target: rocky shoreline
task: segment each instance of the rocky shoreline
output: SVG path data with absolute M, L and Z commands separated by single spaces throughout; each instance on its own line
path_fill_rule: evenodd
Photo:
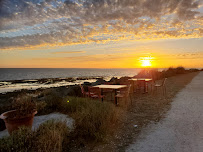
M 115 84 L 124 84 L 129 80 L 127 79 L 134 78 L 145 77 L 145 78 L 149 77 L 153 79 L 153 80 L 157 80 L 161 79 L 165 77 L 170 77 L 178 74 L 182 74 L 200 71 L 197 69 L 191 69 L 187 70 L 182 67 L 178 67 L 176 68 L 169 68 L 168 70 L 164 71 L 152 70 L 148 71 L 144 70 L 132 77 L 126 77 L 128 76 L 117 78 L 118 77 L 113 77 L 108 80 L 107 80 L 103 77 L 84 77 L 76 78 L 72 77 L 66 78 L 47 78 L 32 80 L 19 80 L 1 81 L 0 84 L 0 89 L 9 85 L 7 84 L 15 84 L 13 85 L 20 84 L 31 84 L 31 87 L 33 84 L 37 84 L 50 85 L 49 87 L 39 87 L 35 89 L 23 89 L 15 90 L 10 92 L 6 92 L 4 93 L 0 92 L 0 106 L 4 105 L 7 101 L 11 100 L 19 95 L 27 94 L 34 94 L 47 90 L 51 90 L 54 92 L 59 92 L 63 98 L 63 96 L 77 96 L 79 97 L 82 96 L 81 90 L 79 84 L 83 85 L 85 90 L 87 91 L 88 86 L 93 86 L 106 83 Z M 62 82 L 65 84 L 61 85 L 52 85 L 54 84 L 58 84 Z
M 75 84 L 73 85 L 61 86 L 57 87 L 43 88 L 39 88 L 35 90 L 24 89 L 18 90 L 11 92 L 4 93 L 0 93 L 0 114 L 8 110 L 6 109 L 10 109 L 10 107 L 14 99 L 20 96 L 27 95 L 29 94 L 30 95 L 38 101 L 42 101 L 44 97 L 44 92 L 52 92 L 54 95 L 55 93 L 57 94 L 61 97 L 72 96 L 82 97 L 82 93 L 79 84 Z M 95 82 L 88 82 L 89 79 L 85 78 L 80 78 L 76 80 L 70 79 L 62 79 L 64 80 L 73 82 L 78 80 L 82 80 L 84 81 L 82 84 L 84 88 L 87 92 L 88 89 L 88 86 L 93 86 L 106 83 L 119 84 L 122 82 L 127 81 L 130 77 L 122 77 L 119 79 L 115 77 L 112 78 L 108 81 L 104 80 L 103 78 L 99 78 L 97 77 Z M 0 131 L 5 129 L 5 126 L 3 120 L 0 119 Z M 27 81 L 23 80 L 17 80 L 13 81 L 9 81 L 12 83 L 20 83 L 24 82 L 27 83 Z M 38 82 L 46 83 L 47 82 L 51 80 L 49 79 L 45 79 L 41 80 L 41 78 Z M 53 82 L 59 81 L 59 79 L 54 79 Z M 34 81 L 28 81 L 31 83 L 36 82 Z
M 76 78 L 78 79 L 70 78 L 65 78 L 61 79 L 61 78 L 48 79 L 30 80 L 18 80 L 4 81 L 4 83 L 6 82 L 11 84 L 26 83 L 34 84 L 37 83 L 48 84 L 52 84 L 64 81 L 69 82 L 73 82 L 64 86 L 60 86 L 47 88 L 38 88 L 34 90 L 32 89 L 24 89 L 16 90 L 12 92 L 0 93 L 0 105 L 5 102 L 2 100 L 7 100 L 10 98 L 15 97 L 20 94 L 24 94 L 28 93 L 30 94 L 46 90 L 50 90 L 50 89 L 57 92 L 66 92 L 66 95 L 75 96 L 83 96 L 81 95 L 81 91 L 79 85 L 79 84 L 83 85 L 85 88 L 86 90 L 87 86 L 92 86 L 101 84 L 109 82 L 110 83 L 115 84 L 119 84 L 120 82 L 127 81 L 127 80 L 132 77 L 122 77 L 119 79 L 115 77 L 113 77 L 108 81 L 105 80 L 101 77 L 85 77 L 81 78 Z M 8 84 L 4 84 L 1 86 L 5 86 Z M 0 84 L 2 84 L 3 80 L 1 83 Z M 64 96 L 64 95 L 65 94 L 61 95 Z M 79 83 L 80 82 L 82 83 Z
M 68 78 L 45 78 L 41 79 L 27 80 L 14 80 L 4 81 L 0 81 L 0 93 L 2 93 L 4 94 L 8 92 L 13 92 L 21 90 L 36 90 L 42 88 L 49 88 L 65 86 L 73 85 L 78 84 L 82 84 L 85 82 L 94 82 L 103 77 L 84 77 L 76 78 L 70 77 Z

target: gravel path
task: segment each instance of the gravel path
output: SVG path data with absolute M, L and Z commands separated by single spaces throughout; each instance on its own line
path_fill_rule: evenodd
M 192 82 L 185 87 L 182 91 L 177 94 L 172 103 L 171 109 L 169 110 L 164 119 L 156 124 L 152 124 L 150 125 L 142 131 L 140 137 L 132 144 L 128 147 L 126 151 L 129 152 L 133 151 L 138 152 L 203 152 L 203 72 L 200 72 L 192 81 Z

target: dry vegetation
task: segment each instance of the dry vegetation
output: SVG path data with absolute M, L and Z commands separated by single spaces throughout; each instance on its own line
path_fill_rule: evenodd
M 120 117 L 117 130 L 114 135 L 109 135 L 105 142 L 101 143 L 94 147 L 92 147 L 88 150 L 95 151 L 124 151 L 127 146 L 134 141 L 135 141 L 143 127 L 147 126 L 150 123 L 155 123 L 159 121 L 162 117 L 164 117 L 165 112 L 170 108 L 170 104 L 172 101 L 173 97 L 191 81 L 198 73 L 199 72 L 195 72 L 193 73 L 183 74 L 171 77 L 167 79 L 167 84 L 166 82 L 167 90 L 167 95 L 165 98 L 162 94 L 161 90 L 153 94 L 154 93 L 143 94 L 139 93 L 139 92 L 133 95 L 133 104 L 129 105 L 127 109 L 120 108 L 122 112 L 121 112 L 123 117 Z M 135 128 L 134 125 L 138 125 Z
M 174 69 L 161 73 L 161 76 L 169 77 L 166 84 L 167 88 L 167 95 L 165 98 L 159 91 L 154 94 L 151 93 L 143 94 L 139 91 L 132 95 L 133 99 L 133 104 L 126 104 L 122 101 L 119 102 L 119 106 L 115 106 L 112 102 L 103 102 L 86 98 L 72 97 L 67 96 L 65 97 L 54 91 L 48 90 L 42 91 L 35 99 L 39 115 L 47 114 L 53 112 L 59 112 L 70 115 L 75 121 L 75 130 L 70 133 L 64 122 L 50 121 L 40 126 L 37 130 L 33 132 L 26 128 L 22 128 L 18 131 L 13 133 L 10 137 L 0 139 L 0 151 L 44 151 L 42 152 L 56 151 L 124 151 L 125 147 L 138 137 L 140 130 L 150 123 L 159 121 L 170 106 L 173 97 L 186 85 L 187 85 L 198 72 L 192 71 L 193 73 L 186 72 L 181 68 L 175 70 Z M 137 128 L 133 126 L 137 124 Z
M 72 148 L 77 147 L 82 147 L 89 142 L 95 142 L 100 141 L 104 138 L 111 128 L 112 124 L 116 124 L 118 113 L 118 111 L 113 103 L 102 102 L 96 100 L 92 100 L 85 98 L 71 97 L 61 98 L 56 94 L 52 92 L 45 92 L 47 98 L 44 98 L 44 101 L 37 102 L 38 110 L 41 114 L 53 112 L 57 111 L 66 114 L 68 114 L 75 119 L 75 128 L 73 132 L 69 132 L 64 122 L 56 122 L 52 121 L 41 125 L 37 130 L 33 132 L 26 128 L 22 128 L 18 131 L 14 132 L 11 136 L 6 138 L 0 139 L 0 151 L 41 151 L 45 152 L 56 151 L 68 151 Z
M 3 151 L 11 151 L 26 152 L 31 151 L 36 152 L 34 151 L 43 152 L 47 152 L 52 151 L 57 152 L 62 151 L 63 142 L 66 138 L 69 132 L 65 122 L 54 121 L 50 120 L 52 121 L 48 121 L 40 126 L 37 130 L 33 132 L 29 128 L 23 127 L 21 128 L 17 131 L 13 132 L 11 136 L 9 137 L 4 138 L 0 140 L 0 150 Z

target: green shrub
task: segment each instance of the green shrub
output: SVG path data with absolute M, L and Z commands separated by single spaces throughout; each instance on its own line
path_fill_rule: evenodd
M 53 112 L 61 112 L 61 111 L 66 103 L 64 102 L 64 98 L 58 95 L 57 93 L 51 92 L 50 94 L 46 94 L 44 98 L 42 99 L 45 101 L 41 101 L 39 102 L 38 100 L 37 104 L 38 102 L 41 109 L 38 110 L 40 114 L 47 114 Z
M 0 139 L 0 150 L 2 151 L 6 151 L 10 152 L 11 151 L 26 152 L 31 150 L 33 146 L 33 144 L 34 140 L 35 142 L 33 133 L 30 128 L 22 127 L 20 128 L 18 129 L 20 130 L 15 131 L 8 137 L 7 137 Z
M 69 144 L 84 144 L 88 142 L 95 141 L 100 141 L 104 139 L 107 134 L 112 128 L 117 121 L 118 115 L 118 110 L 113 103 L 105 102 L 101 102 L 101 100 L 93 100 L 89 98 L 69 97 L 64 98 L 59 96 L 53 93 L 54 94 L 46 94 L 46 97 L 44 97 L 43 101 L 36 101 L 39 113 L 44 111 L 44 115 L 51 112 L 60 112 L 65 114 L 69 114 L 75 121 L 75 127 L 73 132 L 69 136 L 67 128 L 64 123 L 54 122 L 50 121 L 40 126 L 38 130 L 31 134 L 28 143 L 30 140 L 30 146 L 25 147 L 24 151 L 31 149 L 35 151 L 61 151 L 69 148 Z M 21 144 L 18 143 L 18 137 L 15 138 L 16 145 L 19 146 L 14 149 L 18 150 L 22 148 L 18 148 Z M 7 145 L 8 147 L 12 147 L 11 145 Z M 11 140 L 9 137 L 7 140 Z
M 0 151 L 6 151 L 11 152 L 9 151 L 22 152 L 52 152 L 50 151 L 57 152 L 62 151 L 62 145 L 64 140 L 67 136 L 69 132 L 65 122 L 54 121 L 52 120 L 53 121 L 48 121 L 41 125 L 40 126 L 37 130 L 33 132 L 29 128 L 23 127 L 19 128 L 19 130 L 13 132 L 11 136 L 0 139 Z
M 179 67 L 177 67 L 176 70 L 176 74 L 185 74 L 186 72 L 185 68 L 181 66 Z
M 62 151 L 62 145 L 64 140 L 67 136 L 69 132 L 68 128 L 67 127 L 65 122 L 59 122 L 51 120 L 52 121 L 47 121 L 47 122 L 41 125 L 35 133 L 35 137 L 37 140 L 35 141 L 33 150 L 36 151 L 48 152 L 52 151 L 54 152 L 58 152 Z
M 108 131 L 108 129 L 110 129 L 112 124 L 114 124 L 116 119 L 116 115 L 115 110 L 113 106 L 108 104 L 109 103 L 98 104 L 100 103 L 91 103 L 89 107 L 77 113 L 76 117 L 75 115 L 76 124 L 75 133 L 77 137 L 82 137 L 82 139 L 97 140 L 102 140 L 105 136 Z
M 18 96 L 12 103 L 12 109 L 19 111 L 16 113 L 14 114 L 16 114 L 15 117 L 19 116 L 20 117 L 25 116 L 32 113 L 36 110 L 36 105 L 31 96 L 26 95 L 22 96 Z
M 116 122 L 118 113 L 118 110 L 116 110 L 114 103 L 102 102 L 99 100 L 93 100 L 89 98 L 71 97 L 62 98 L 56 94 L 50 94 L 45 98 L 46 106 L 44 107 L 45 111 L 54 112 L 60 112 L 65 114 L 69 114 L 71 116 L 75 119 L 75 129 L 73 134 L 74 138 L 79 138 L 82 142 L 88 138 L 90 140 L 101 140 L 106 134 L 111 125 Z
M 162 72 L 162 78 L 167 77 L 165 78 L 169 77 L 174 76 L 178 74 L 184 74 L 190 72 L 190 71 L 185 69 L 185 68 L 181 66 L 176 68 L 171 67 L 167 69 L 167 70 Z
M 45 111 L 47 104 L 45 101 L 37 101 L 36 104 L 37 110 L 39 115 L 46 114 L 46 109 Z
M 69 113 L 73 113 L 71 115 L 75 120 L 75 129 L 73 133 L 73 138 L 78 140 L 79 142 L 92 141 L 102 140 L 108 132 L 111 127 L 116 123 L 118 116 L 118 111 L 113 103 L 103 102 L 99 100 L 93 100 L 86 98 L 80 98 L 68 97 L 68 101 L 66 107 L 67 111 L 65 112 Z

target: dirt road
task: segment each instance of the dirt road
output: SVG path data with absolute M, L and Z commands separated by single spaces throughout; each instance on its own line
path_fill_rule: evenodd
M 203 152 L 203 72 L 200 72 L 192 81 L 192 82 L 185 87 L 182 91 L 177 94 L 172 103 L 171 109 L 167 113 L 164 119 L 156 124 L 152 124 L 150 125 L 142 131 L 140 137 L 132 144 L 125 150 L 128 152 L 134 151 L 137 152 Z

